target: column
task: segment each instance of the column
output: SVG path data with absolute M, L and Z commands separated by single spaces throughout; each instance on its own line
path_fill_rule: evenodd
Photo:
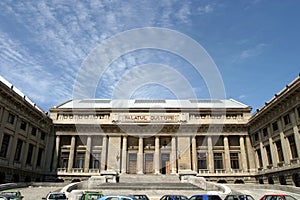
M 267 169 L 267 160 L 266 151 L 264 147 L 262 142 L 260 142 L 261 157 L 262 159 L 263 169 Z
M 197 149 L 196 140 L 196 136 L 193 136 L 192 139 L 192 170 L 196 172 L 198 172 L 197 161 L 198 163 Z
M 241 153 L 242 165 L 242 169 L 245 173 L 246 172 L 248 167 L 247 164 L 246 150 L 245 149 L 244 136 L 240 136 L 240 149 Z
M 171 172 L 172 174 L 176 174 L 176 151 L 177 153 L 176 148 L 176 137 L 174 136 L 172 136 L 171 143 Z
M 269 141 L 270 149 L 271 153 L 272 163 L 268 163 L 271 164 L 272 164 L 273 167 L 277 167 L 277 155 L 276 151 L 277 152 L 274 146 L 273 140 L 270 136 Z
M 256 168 L 257 168 L 259 167 L 255 167 L 255 163 L 256 161 L 254 157 L 254 152 L 251 142 L 249 135 L 247 135 L 246 138 L 246 144 L 248 159 L 249 167 L 250 171 L 252 171 Z
M 33 170 L 36 170 L 37 161 L 39 149 L 40 144 L 38 142 L 35 147 L 34 145 L 34 154 L 32 158 L 33 159 L 32 162 L 32 166 Z
M 210 173 L 214 173 L 214 164 L 213 149 L 212 142 L 212 138 L 210 135 L 207 140 L 208 148 L 208 168 Z
M 139 137 L 139 145 L 137 159 L 137 174 L 143 174 L 143 138 L 141 137 Z
M 56 170 L 58 166 L 58 160 L 59 156 L 58 153 L 59 155 L 60 143 L 60 137 L 58 134 L 56 137 L 55 149 L 53 157 L 52 171 L 56 171 Z
M 293 127 L 294 136 L 297 150 L 298 158 L 300 155 L 300 137 L 299 132 L 300 134 L 297 124 L 297 117 L 295 113 L 297 113 L 297 108 L 295 108 L 293 113 L 291 115 L 291 119 Z
M 91 136 L 88 136 L 87 139 L 86 149 L 85 156 L 84 171 L 86 173 L 90 172 L 89 171 L 89 167 L 91 154 L 92 153 L 91 150 Z
M 106 169 L 107 162 L 106 164 L 106 162 L 107 158 L 106 160 L 107 150 L 107 137 L 105 134 L 102 139 L 103 140 L 102 143 L 101 159 L 101 165 L 100 169 L 101 167 L 100 171 L 105 171 Z
M 282 148 L 283 153 L 284 157 L 284 163 L 286 164 L 290 164 L 290 161 L 292 157 L 291 154 L 290 146 L 288 144 L 286 140 L 287 140 L 287 139 L 282 131 L 280 133 L 280 137 Z
M 160 139 L 157 135 L 155 138 L 155 151 L 154 155 L 155 169 L 155 174 L 160 174 Z
M 121 173 L 126 173 L 127 171 L 127 136 L 123 136 L 122 147 L 122 164 Z
M 75 150 L 76 136 L 72 136 L 71 140 L 71 144 L 69 157 L 68 164 L 68 170 L 66 171 L 71 172 L 72 168 L 73 168 L 74 156 Z
M 21 160 L 22 168 L 25 168 L 26 164 L 26 162 L 27 156 L 31 156 L 32 155 L 28 155 L 29 141 L 28 137 L 24 142 L 23 145 L 25 147 L 22 147 L 22 152 L 24 152 L 23 155 L 25 156 L 21 156 Z
M 258 152 L 259 151 L 255 150 L 255 161 L 256 167 L 257 169 L 261 167 L 263 166 L 260 166 L 260 164 Z
M 228 138 L 227 136 L 224 136 L 223 141 L 224 145 L 225 159 L 225 168 L 226 172 L 230 172 L 231 170 L 230 155 L 229 145 Z

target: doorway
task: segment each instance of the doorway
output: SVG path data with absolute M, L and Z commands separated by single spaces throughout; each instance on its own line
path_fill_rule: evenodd
M 162 153 L 161 156 L 162 164 L 161 173 L 164 174 L 169 174 L 170 172 L 170 154 L 168 153 Z

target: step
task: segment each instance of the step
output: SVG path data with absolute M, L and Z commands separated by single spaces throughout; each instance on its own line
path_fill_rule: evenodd
M 159 183 L 163 182 L 166 183 L 180 183 L 180 180 L 178 175 L 163 175 L 159 174 L 159 175 L 152 174 L 148 175 L 142 174 L 122 174 L 124 175 L 120 175 L 119 182 L 122 183 Z

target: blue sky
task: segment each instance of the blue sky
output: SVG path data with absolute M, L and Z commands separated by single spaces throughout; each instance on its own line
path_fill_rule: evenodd
M 153 27 L 166 28 L 180 32 L 190 37 L 199 43 L 204 48 L 214 61 L 221 75 L 226 92 L 226 99 L 232 98 L 251 106 L 254 110 L 262 106 L 264 102 L 269 100 L 287 84 L 297 77 L 300 71 L 300 26 L 299 22 L 300 14 L 300 2 L 296 0 L 281 1 L 277 0 L 271 1 L 264 0 L 216 1 L 207 0 L 191 1 L 172 0 L 158 1 L 117 1 L 113 0 L 103 1 L 53 1 L 0 1 L 0 75 L 17 87 L 45 110 L 73 98 L 73 88 L 82 65 L 90 53 L 103 41 L 115 35 L 134 28 Z M 192 66 L 183 59 L 171 53 L 158 50 L 147 50 L 146 49 L 124 55 L 111 64 L 107 72 L 98 83 L 97 89 L 90 98 L 113 98 L 115 87 L 121 80 L 124 75 L 142 64 L 157 63 L 170 66 L 188 80 L 191 87 L 198 98 L 209 98 L 209 92 L 204 80 L 196 74 Z M 135 98 L 176 98 L 180 97 L 191 98 L 188 94 L 179 95 L 165 86 L 154 83 L 140 86 L 130 97 Z M 134 75 L 142 77 L 144 72 L 136 70 Z M 168 76 L 170 82 L 176 86 L 176 79 Z M 179 88 L 184 94 L 185 88 Z

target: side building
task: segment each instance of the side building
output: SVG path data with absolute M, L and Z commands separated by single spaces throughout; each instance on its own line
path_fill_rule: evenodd
M 51 160 L 53 149 L 53 130 L 52 121 L 42 109 L 41 109 L 15 87 L 0 76 L 0 183 L 11 182 L 20 182 L 41 181 L 45 180 L 45 176 L 50 174 Z
M 254 113 L 249 122 L 249 135 L 250 135 L 255 153 L 255 158 L 258 171 L 257 180 L 260 183 L 288 185 L 292 185 L 300 187 L 300 131 L 300 75 L 295 80 L 288 85 L 281 91 L 274 96 L 270 101 L 265 103 L 265 105 Z
M 84 100 L 72 100 L 50 109 L 50 116 L 53 120 L 56 138 L 56 145 L 54 156 L 53 169 L 57 169 L 58 177 L 65 180 L 85 179 L 93 175 L 106 174 L 112 172 L 116 172 L 120 174 L 176 174 L 181 176 L 189 174 L 202 176 L 211 181 L 236 183 L 255 182 L 256 168 L 254 161 L 254 153 L 248 133 L 247 124 L 251 115 L 251 107 L 231 99 L 232 100 L 120 100 L 86 99 Z

